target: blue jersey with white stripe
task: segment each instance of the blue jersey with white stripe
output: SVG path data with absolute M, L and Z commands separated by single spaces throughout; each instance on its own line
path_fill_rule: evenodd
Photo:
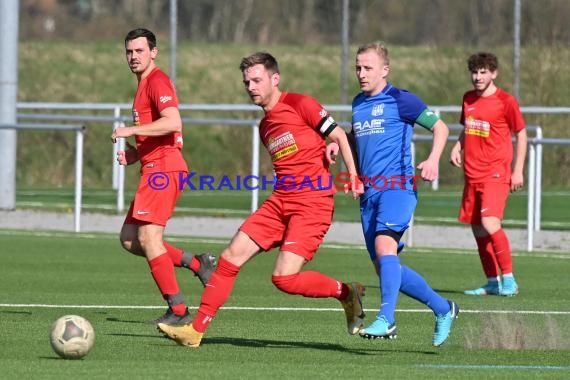
M 386 189 L 401 190 L 403 185 L 407 190 L 415 189 L 413 180 L 414 172 L 411 154 L 411 143 L 414 125 L 419 116 L 428 108 L 419 97 L 405 90 L 399 89 L 388 83 L 384 89 L 378 94 L 373 96 L 367 96 L 363 93 L 359 93 L 354 99 L 352 105 L 352 127 L 356 140 L 358 160 L 361 175 L 367 179 L 363 199 L 367 199 L 376 192 Z

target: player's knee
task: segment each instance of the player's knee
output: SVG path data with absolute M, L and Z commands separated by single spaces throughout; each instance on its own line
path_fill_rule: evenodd
M 276 288 L 283 292 L 290 294 L 299 294 L 298 277 L 298 273 L 291 275 L 284 275 L 280 276 L 274 275 L 272 277 L 272 282 Z
M 133 239 L 129 239 L 121 237 L 120 240 L 121 245 L 124 249 L 132 254 L 139 256 L 144 256 L 144 252 L 142 250 L 138 241 Z
M 132 248 L 133 244 L 133 239 L 131 239 L 121 234 L 121 235 L 119 238 L 121 245 L 125 250 L 130 252 Z
M 482 229 L 484 230 L 486 234 L 491 235 L 493 234 L 500 229 L 501 229 L 501 221 L 499 218 L 495 217 L 483 217 L 481 223 Z

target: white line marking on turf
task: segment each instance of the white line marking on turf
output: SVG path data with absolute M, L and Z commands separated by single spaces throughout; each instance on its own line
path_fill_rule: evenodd
M 102 233 L 80 233 L 60 231 L 34 231 L 22 230 L 0 229 L 0 236 L 29 236 L 67 238 L 90 239 L 116 239 L 117 234 L 101 232 Z M 177 235 L 167 236 L 168 240 L 185 243 L 220 244 L 225 245 L 229 242 L 229 238 L 222 237 L 200 238 L 188 237 Z M 448 254 L 467 255 L 475 255 L 478 253 L 473 249 L 457 249 L 441 247 L 427 248 L 417 248 L 408 248 L 413 251 L 408 253 L 430 253 L 438 251 Z M 344 250 L 343 254 L 355 253 L 361 256 L 362 252 L 353 252 L 357 250 L 366 250 L 365 245 L 354 244 L 332 243 L 323 243 L 321 247 L 338 250 Z M 570 254 L 545 253 L 540 251 L 532 252 L 513 252 L 512 255 L 516 257 L 547 258 L 565 259 L 566 260 L 570 259 Z M 545 251 L 548 252 L 556 252 L 554 251 Z
M 556 366 L 528 365 L 478 365 L 456 364 L 417 364 L 414 366 L 421 368 L 446 369 L 528 369 L 551 370 L 565 370 L 570 369 L 570 367 L 564 366 Z
M 72 308 L 95 309 L 163 309 L 164 305 L 157 306 L 151 305 L 68 305 L 64 304 L 60 305 L 54 304 L 16 304 L 2 303 L 0 307 L 15 308 Z M 225 310 L 244 311 L 299 311 L 320 312 L 341 311 L 344 309 L 338 308 L 322 308 L 300 307 L 259 307 L 237 306 L 225 306 L 221 308 Z M 570 311 L 556 311 L 542 310 L 538 311 L 530 310 L 468 310 L 462 309 L 461 314 L 493 314 L 548 315 L 570 315 Z M 397 309 L 396 312 L 413 313 L 427 313 L 432 311 L 427 309 Z M 377 309 L 366 309 L 363 311 L 370 312 L 378 311 Z M 192 309 L 197 309 L 197 306 L 188 306 Z
M 551 370 L 565 370 L 570 369 L 570 367 L 557 366 L 549 365 L 501 365 L 479 364 L 416 364 L 416 367 L 423 368 L 448 369 L 452 368 L 467 369 L 528 369 Z

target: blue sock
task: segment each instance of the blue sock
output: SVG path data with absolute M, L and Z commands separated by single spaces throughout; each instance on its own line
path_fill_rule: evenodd
M 380 282 L 381 298 L 381 304 L 379 314 L 384 316 L 390 324 L 394 323 L 395 319 L 394 315 L 401 283 L 401 270 L 399 257 L 395 255 L 389 255 L 385 256 L 382 256 L 378 259 L 380 271 L 379 282 Z
M 407 266 L 401 266 L 401 284 L 400 291 L 410 297 L 415 299 L 429 307 L 437 315 L 446 314 L 450 309 L 449 302 L 434 291 L 422 276 Z

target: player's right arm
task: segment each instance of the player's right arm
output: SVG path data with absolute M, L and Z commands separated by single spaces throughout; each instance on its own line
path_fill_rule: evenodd
M 116 138 L 124 138 L 136 135 L 141 136 L 161 136 L 176 132 L 180 132 L 182 129 L 182 122 L 178 107 L 169 107 L 160 111 L 160 116 L 157 120 L 142 125 L 116 128 L 111 137 L 113 142 L 116 142 Z

